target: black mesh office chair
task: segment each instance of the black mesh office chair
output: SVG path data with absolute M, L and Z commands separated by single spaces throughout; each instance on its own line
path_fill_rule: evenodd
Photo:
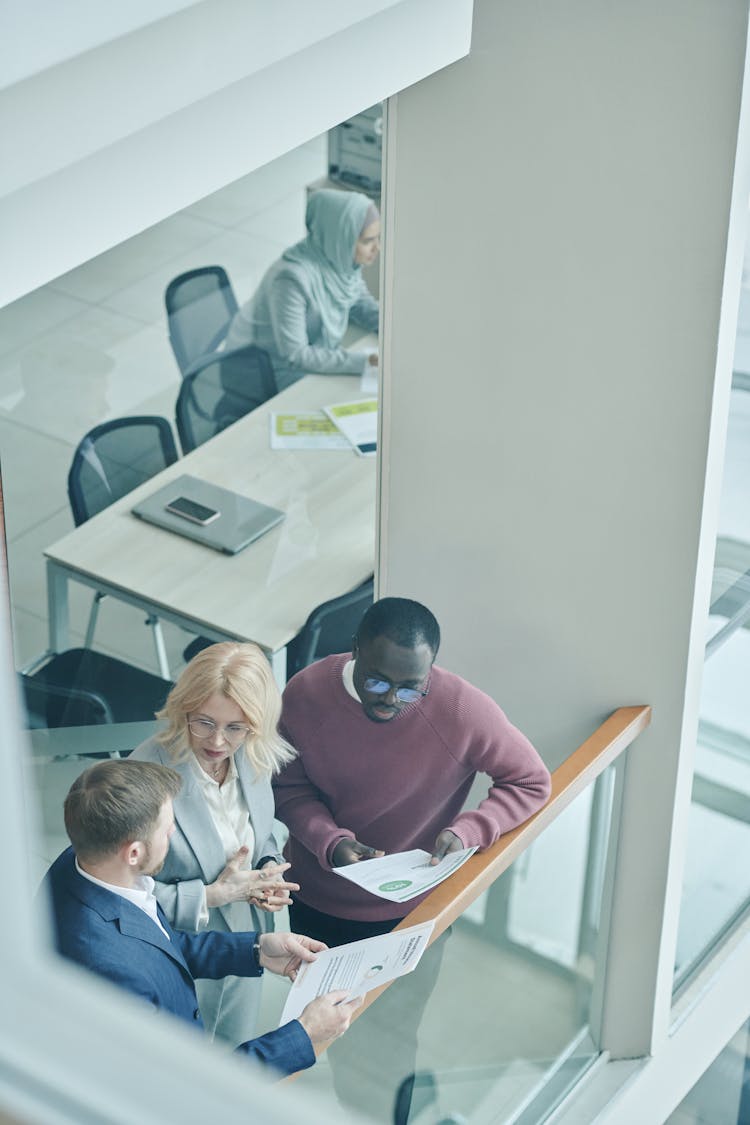
M 177 460 L 178 454 L 171 427 L 167 420 L 158 416 L 133 416 L 113 420 L 99 425 L 88 432 L 76 448 L 68 477 L 68 493 L 75 524 L 80 525 Z M 160 671 L 165 678 L 169 675 L 164 644 L 158 620 L 151 615 L 146 621 L 152 628 Z M 87 649 L 91 646 L 97 621 L 99 606 L 104 594 L 96 592 L 84 642 Z
M 288 643 L 287 650 L 287 680 L 298 671 L 324 656 L 351 650 L 353 636 L 365 611 L 373 603 L 374 579 L 370 578 L 355 590 L 321 604 L 313 610 L 299 634 Z M 186 662 L 213 642 L 198 636 L 185 649 L 183 655 Z
M 188 453 L 276 394 L 277 390 L 271 362 L 266 352 L 253 345 L 210 356 L 199 362 L 184 378 L 176 403 L 176 424 L 183 452 Z
M 172 683 L 108 655 L 83 648 L 76 648 L 53 656 L 45 663 L 31 673 L 19 673 L 29 726 L 33 728 L 50 728 L 124 722 L 149 721 L 163 705 Z
M 178 460 L 178 453 L 170 424 L 167 419 L 157 416 L 134 416 L 115 419 L 95 427 L 85 435 L 75 451 L 68 477 L 68 494 L 76 526 L 80 525 L 147 480 Z
M 350 651 L 353 637 L 364 613 L 374 601 L 374 581 L 372 577 L 354 590 L 321 604 L 311 613 L 301 631 L 287 646 L 287 680 L 303 668 L 327 655 Z
M 221 266 L 208 266 L 195 269 L 179 275 L 170 282 L 165 292 L 165 302 L 168 321 L 170 342 L 181 373 L 185 375 L 195 361 L 216 349 L 224 338 L 232 318 L 238 309 L 238 304 L 226 271 Z

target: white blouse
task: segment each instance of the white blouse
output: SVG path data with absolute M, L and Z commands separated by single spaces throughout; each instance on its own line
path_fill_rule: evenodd
M 248 848 L 248 867 L 251 866 L 255 843 L 255 835 L 250 819 L 249 810 L 244 797 L 233 755 L 230 759 L 226 779 L 221 785 L 204 771 L 196 761 L 191 762 L 194 769 L 213 822 L 220 837 L 227 861 L 231 858 L 242 845 Z M 237 752 L 245 752 L 241 749 Z

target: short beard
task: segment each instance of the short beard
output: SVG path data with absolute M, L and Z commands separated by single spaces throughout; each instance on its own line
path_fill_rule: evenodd
M 150 864 L 151 858 L 151 848 L 148 842 L 144 842 L 145 852 L 146 853 L 140 869 L 140 874 L 153 877 L 159 874 L 163 868 L 165 863 L 166 857 L 157 865 L 153 868 Z

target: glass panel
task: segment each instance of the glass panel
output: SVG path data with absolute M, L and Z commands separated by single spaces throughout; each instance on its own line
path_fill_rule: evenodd
M 306 191 L 325 176 L 328 162 L 327 136 L 321 136 L 216 192 L 0 310 L 0 423 L 16 665 L 21 667 L 38 658 L 48 646 L 47 587 L 43 551 L 73 530 L 74 523 L 66 485 L 75 447 L 89 430 L 106 421 L 132 415 L 159 415 L 173 425 L 182 376 L 168 340 L 165 289 L 176 276 L 215 263 L 225 268 L 238 302 L 250 298 L 266 270 L 286 248 L 304 236 Z M 94 634 L 95 647 L 152 672 L 158 669 L 152 631 L 144 626 L 144 613 L 110 596 L 101 604 Z M 82 643 L 91 612 L 92 592 L 77 581 L 69 583 L 69 647 Z M 183 649 L 192 637 L 163 619 L 161 623 L 170 672 L 180 668 Z M 247 465 L 237 468 L 237 484 L 247 483 Z
M 186 348 L 216 347 L 232 300 L 247 301 L 280 253 L 305 236 L 305 205 L 313 190 L 328 183 L 327 137 L 316 138 L 0 311 L 0 417 L 15 661 L 31 730 L 32 754 L 25 757 L 32 825 L 40 827 L 30 846 L 33 889 L 67 843 L 61 810 L 73 779 L 97 757 L 126 754 L 154 733 L 153 713 L 164 701 L 164 679 L 177 677 L 185 660 L 184 650 L 202 624 L 221 634 L 258 638 L 236 619 L 253 586 L 244 577 L 223 621 L 185 602 L 182 616 L 133 580 L 119 581 L 92 556 L 107 539 L 101 521 L 119 493 L 153 477 L 174 461 L 175 409 L 182 382 L 177 348 L 170 349 L 164 291 L 174 278 L 217 262 L 226 268 L 233 291 L 202 298 L 201 334 L 192 333 L 196 309 L 183 325 Z M 282 542 L 269 556 L 270 591 L 259 589 L 259 599 L 283 614 L 290 604 L 279 583 L 300 584 L 292 569 L 305 572 L 324 547 L 335 551 L 342 566 L 326 567 L 325 583 L 306 583 L 304 611 L 289 611 L 284 644 L 319 602 L 345 593 L 373 571 L 374 486 L 354 504 L 366 528 L 353 528 L 351 553 L 318 528 L 312 484 L 329 490 L 334 464 L 374 480 L 375 461 L 354 458 L 347 445 L 335 454 L 294 447 L 270 453 L 268 417 L 264 414 L 258 445 L 275 464 L 260 469 L 248 442 L 234 458 L 209 449 L 216 471 L 231 475 L 215 482 L 242 492 L 262 485 L 279 496 L 256 496 L 285 510 Z M 81 490 L 90 506 L 76 508 L 66 485 L 74 454 L 85 434 L 105 422 L 135 415 L 157 416 L 164 421 L 153 441 L 139 441 L 134 430 L 118 430 L 108 445 L 85 445 Z M 192 543 L 186 560 L 173 567 L 134 546 L 132 525 L 121 548 L 108 553 L 129 568 L 145 557 L 148 574 L 160 572 L 172 588 L 189 572 L 198 586 L 224 590 L 229 582 L 209 580 Z M 45 551 L 72 532 L 84 546 L 68 583 L 53 583 L 57 610 L 49 621 Z M 341 380 L 317 379 L 316 403 L 286 398 L 278 411 L 309 410 L 360 393 L 360 370 L 350 363 Z M 263 985 L 258 1032 L 277 1025 L 289 983 L 269 976 Z M 169 671 L 160 670 L 154 629 L 143 628 L 149 596 L 157 605 Z M 59 648 L 56 658 L 84 652 L 52 678 L 48 647 Z M 362 171 L 348 146 L 341 145 L 339 173 Z M 121 663 L 106 683 L 88 674 L 98 659 L 98 671 L 114 658 Z M 374 296 L 378 291 L 378 268 L 369 254 L 363 275 Z M 374 325 L 351 324 L 343 345 L 351 346 Z M 218 552 L 204 552 L 205 559 L 227 571 L 231 561 Z M 91 617 L 93 589 L 109 584 L 105 597 Z M 345 197 L 360 182 L 345 176 L 335 183 Z M 368 176 L 381 166 L 379 142 L 375 162 L 368 151 Z M 379 124 L 379 109 L 366 112 L 371 133 Z M 118 721 L 132 710 L 135 702 L 140 722 Z M 199 471 L 190 462 L 184 470 L 209 479 L 206 465 Z M 285 911 L 275 919 L 279 930 L 290 929 Z M 366 395 L 377 393 L 376 364 L 369 364 L 375 386 Z M 303 397 L 310 380 L 298 380 Z M 373 302 L 359 300 L 371 316 Z M 274 667 L 283 678 L 283 660 Z
M 750 665 L 750 632 L 741 628 L 707 661 L 704 671 L 698 746 L 696 756 L 688 842 L 675 967 L 675 987 L 683 983 L 725 931 L 743 912 L 750 898 L 750 701 L 741 680 Z
M 74 779 L 99 758 L 124 756 L 156 731 L 157 723 L 150 722 L 30 730 L 31 754 L 27 771 L 27 787 L 36 805 L 40 835 L 30 843 L 33 858 L 33 872 L 37 882 L 41 880 L 49 866 L 69 844 L 63 822 L 63 802 Z
M 434 1125 L 440 1122 L 541 1121 L 596 1056 L 596 971 L 601 962 L 602 887 L 610 829 L 614 775 L 611 770 L 577 800 L 488 891 L 427 952 L 414 973 L 392 984 L 315 1068 L 296 1079 L 301 1088 L 327 1089 L 330 1096 L 377 1121 Z
M 666 1125 L 701 1125 L 706 1122 L 712 1125 L 745 1125 L 750 1119 L 750 1071 L 748 1067 L 748 1054 L 750 1023 L 740 1029 L 667 1120 Z
M 747 250 L 741 294 L 720 514 L 700 706 L 700 719 L 673 987 L 683 986 L 716 944 L 747 909 L 750 897 L 750 699 L 746 688 L 750 667 L 750 511 L 746 502 L 750 486 L 750 277 Z

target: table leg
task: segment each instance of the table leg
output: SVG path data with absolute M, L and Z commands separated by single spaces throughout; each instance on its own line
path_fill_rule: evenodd
M 66 573 L 50 560 L 47 560 L 48 629 L 49 633 L 49 647 L 51 652 L 56 653 L 66 650 L 69 646 L 69 624 L 68 579 Z
M 166 680 L 171 680 L 171 676 L 169 668 L 165 644 L 159 620 L 156 616 L 151 614 L 147 617 L 147 622 L 151 628 L 154 640 L 158 664 L 161 677 Z

